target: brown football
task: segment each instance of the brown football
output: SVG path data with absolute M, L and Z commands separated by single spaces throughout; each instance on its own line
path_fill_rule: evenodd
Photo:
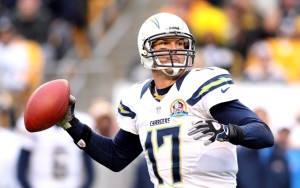
M 40 86 L 32 93 L 27 102 L 24 113 L 24 121 L 26 129 L 30 132 L 35 132 L 44 130 L 49 128 L 56 124 L 65 114 L 67 111 L 69 104 L 70 90 L 70 86 L 68 81 L 64 79 L 57 79 L 45 83 Z

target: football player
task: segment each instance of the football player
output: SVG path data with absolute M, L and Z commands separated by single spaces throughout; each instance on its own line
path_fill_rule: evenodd
M 118 124 L 121 128 L 113 139 L 106 138 L 97 134 L 79 120 L 74 114 L 75 98 L 70 95 L 70 106 L 65 116 L 58 124 L 70 134 L 78 146 L 85 151 L 95 160 L 114 171 L 120 171 L 133 161 L 140 153 L 144 152 L 151 180 L 156 188 L 188 188 L 211 187 L 236 188 L 236 175 L 238 168 L 237 164 L 236 145 L 240 145 L 250 148 L 263 148 L 272 146 L 274 142 L 272 133 L 267 125 L 252 111 L 240 102 L 235 90 L 235 85 L 228 71 L 215 67 L 201 68 L 193 68 L 195 53 L 195 42 L 185 22 L 177 16 L 169 13 L 159 13 L 150 17 L 142 24 L 138 36 L 138 47 L 142 65 L 151 70 L 153 78 L 134 84 L 120 102 L 118 109 Z
M 65 131 L 58 126 L 55 126 L 43 132 L 39 132 L 32 134 L 25 129 L 24 123 L 22 118 L 19 118 L 17 122 L 17 129 L 21 136 L 22 145 L 20 153 L 17 160 L 17 178 L 22 188 L 57 188 L 61 187 L 70 188 L 75 188 L 79 187 L 84 188 L 91 188 L 94 182 L 94 165 L 92 159 L 84 152 L 76 147 L 73 143 L 72 138 L 66 136 Z M 88 114 L 76 111 L 77 117 L 88 123 L 92 128 L 94 125 L 94 121 Z

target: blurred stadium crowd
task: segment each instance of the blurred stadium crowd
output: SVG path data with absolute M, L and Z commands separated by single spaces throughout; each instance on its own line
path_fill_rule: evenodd
M 300 106 L 297 98 L 292 95 L 281 96 L 278 91 L 284 90 L 294 92 L 300 91 L 300 0 L 226 0 L 222 1 L 214 0 L 164 0 L 159 2 L 160 7 L 152 12 L 170 12 L 178 15 L 186 21 L 195 37 L 197 46 L 196 67 L 216 66 L 226 69 L 231 73 L 238 85 L 244 86 L 248 84 L 252 87 L 259 85 L 277 87 L 272 96 L 263 97 L 264 93 L 255 93 L 256 99 L 247 101 L 257 105 L 251 105 L 256 111 L 271 127 L 275 134 L 276 145 L 269 149 L 259 150 L 248 150 L 238 147 L 238 151 L 240 171 L 238 175 L 238 188 L 252 188 L 300 188 Z M 48 80 L 49 66 L 58 68 L 59 62 L 71 57 L 80 62 L 91 58 L 97 44 L 116 22 L 130 3 L 136 3 L 129 0 L 71 0 L 38 0 L 0 0 L 0 148 L 6 155 L 0 153 L 0 188 L 8 187 L 17 188 L 21 177 L 17 170 L 20 151 L 25 147 L 34 148 L 34 143 L 39 141 L 38 137 L 32 138 L 31 145 L 22 137 L 27 137 L 22 122 L 22 114 L 27 100 L 30 95 L 39 85 Z M 89 104 L 89 111 L 85 115 L 89 116 L 91 124 L 95 129 L 102 128 L 99 133 L 111 137 L 117 128 L 113 119 L 115 111 L 110 109 L 115 99 L 110 98 L 100 105 L 99 100 L 91 100 Z M 108 172 L 95 164 L 91 165 L 97 169 L 92 175 L 89 186 L 100 186 L 102 181 L 102 187 L 119 187 L 117 182 L 123 182 L 123 187 L 133 188 L 135 176 L 135 170 L 139 168 L 139 160 L 119 175 Z M 149 73 L 140 64 L 137 57 L 132 57 L 132 63 L 127 65 L 126 73 L 122 78 L 128 82 L 135 82 L 148 77 Z M 276 124 L 276 118 L 286 116 L 290 118 L 286 123 Z M 264 106 L 264 102 L 268 97 L 276 100 Z M 116 96 L 121 92 L 117 90 L 110 96 Z M 277 106 L 276 103 L 283 104 L 285 100 L 286 107 Z M 144 0 L 145 7 L 152 1 Z M 109 180 L 116 184 L 103 183 Z M 276 109 L 276 115 L 272 112 Z M 55 68 L 50 70 L 59 71 Z

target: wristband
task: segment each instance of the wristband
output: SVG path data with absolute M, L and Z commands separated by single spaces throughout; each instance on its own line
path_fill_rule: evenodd
M 75 144 L 80 148 L 84 148 L 89 144 L 92 133 L 92 132 L 91 128 L 84 124 L 84 125 L 80 138 L 76 140 L 74 140 Z
M 229 142 L 233 144 L 238 145 L 242 143 L 244 139 L 244 135 L 243 131 L 238 125 L 230 124 L 229 125 L 229 134 L 230 132 L 229 138 Z

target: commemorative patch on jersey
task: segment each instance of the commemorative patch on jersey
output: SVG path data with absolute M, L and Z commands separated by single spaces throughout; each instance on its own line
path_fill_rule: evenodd
M 171 117 L 177 117 L 184 116 L 188 115 L 187 109 L 187 105 L 185 101 L 181 99 L 176 99 L 171 105 L 170 107 Z

